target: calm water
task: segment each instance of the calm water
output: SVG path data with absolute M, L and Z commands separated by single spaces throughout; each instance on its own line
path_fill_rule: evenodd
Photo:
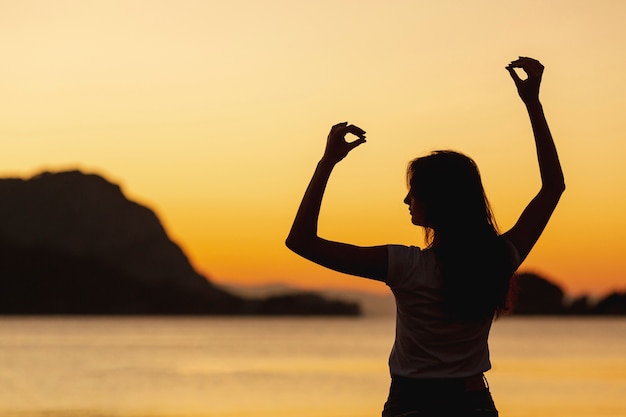
M 386 361 L 393 337 L 393 318 L 383 317 L 352 319 L 118 318 L 0 318 L 0 415 L 6 417 L 208 417 L 356 417 L 379 416 L 388 388 Z M 516 417 L 619 417 L 626 417 L 626 319 L 507 319 L 495 322 L 491 346 L 494 369 L 487 374 L 501 416 Z

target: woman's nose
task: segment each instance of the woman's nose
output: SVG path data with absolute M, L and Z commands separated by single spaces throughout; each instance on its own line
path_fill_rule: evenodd
M 407 194 L 403 201 L 405 204 L 410 205 L 410 199 L 409 194 Z

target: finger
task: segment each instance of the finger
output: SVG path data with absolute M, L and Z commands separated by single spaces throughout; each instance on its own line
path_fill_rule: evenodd
M 515 67 L 523 67 L 528 65 L 532 65 L 533 62 L 539 62 L 532 58 L 520 56 L 518 59 L 514 60 L 509 64 Z
M 542 75 L 544 68 L 541 64 L 533 62 L 532 63 L 528 63 L 522 66 L 520 66 L 528 76 L 530 78 L 540 78 Z
M 517 84 L 523 81 L 522 80 L 519 76 L 515 70 L 513 65 L 511 64 L 506 67 L 506 68 L 510 74 L 516 84 Z
M 362 129 L 359 127 L 355 125 L 348 125 L 346 128 L 347 133 L 351 133 L 360 138 L 364 138 L 366 132 Z
M 331 131 L 331 132 L 336 131 L 340 129 L 342 129 L 346 127 L 348 123 L 349 122 L 341 122 L 332 126 Z
M 520 60 L 530 63 L 533 63 L 541 65 L 540 61 L 534 58 L 522 56 L 520 56 L 519 59 Z
M 366 142 L 366 139 L 361 137 L 360 138 L 354 141 L 349 143 L 349 149 L 351 150 L 362 144 Z
M 341 122 L 332 126 L 331 130 L 336 130 L 344 128 L 347 126 L 348 122 Z
M 508 65 L 518 68 L 523 68 L 525 71 L 539 69 L 537 70 L 542 71 L 544 67 L 542 63 L 534 58 L 526 57 L 519 57 L 519 59 L 513 61 Z
M 348 123 L 346 122 L 342 122 L 336 124 L 332 126 L 330 131 L 329 134 L 329 138 L 341 133 L 342 136 L 345 135 L 345 132 L 341 132 L 341 130 L 345 129 Z

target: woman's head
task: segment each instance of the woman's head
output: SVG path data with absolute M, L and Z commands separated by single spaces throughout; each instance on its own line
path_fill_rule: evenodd
M 506 309 L 510 278 L 513 271 L 509 251 L 503 240 L 499 238 L 494 219 L 483 188 L 478 168 L 473 160 L 460 153 L 446 150 L 433 152 L 410 162 L 407 171 L 407 178 L 410 189 L 405 201 L 410 207 L 413 223 L 425 227 L 427 240 L 437 256 L 439 272 L 443 278 L 444 307 L 458 316 L 470 319 L 490 316 L 494 311 Z
M 455 151 L 441 150 L 416 159 L 410 162 L 407 171 L 407 178 L 410 189 L 405 202 L 411 206 L 414 223 L 422 225 L 431 233 L 431 237 L 435 242 L 443 236 L 479 232 L 486 229 L 495 230 L 495 223 L 483 188 L 479 171 L 477 166 L 473 160 L 465 155 Z

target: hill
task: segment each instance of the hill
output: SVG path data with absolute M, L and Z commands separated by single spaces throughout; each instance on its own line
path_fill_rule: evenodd
M 0 180 L 0 314 L 345 314 L 354 315 L 359 313 L 358 305 L 329 300 L 315 294 L 293 294 L 288 297 L 275 297 L 251 299 L 237 296 L 218 287 L 194 270 L 183 251 L 169 237 L 154 212 L 149 208 L 127 199 L 118 185 L 109 182 L 101 176 L 74 171 L 54 173 L 46 172 L 29 179 L 10 178 Z
M 516 278 L 515 305 L 512 314 L 519 315 L 626 315 L 626 293 L 614 292 L 594 302 L 589 296 L 583 296 L 573 299 L 568 298 L 563 290 L 556 284 L 536 274 L 527 272 L 519 274 Z

